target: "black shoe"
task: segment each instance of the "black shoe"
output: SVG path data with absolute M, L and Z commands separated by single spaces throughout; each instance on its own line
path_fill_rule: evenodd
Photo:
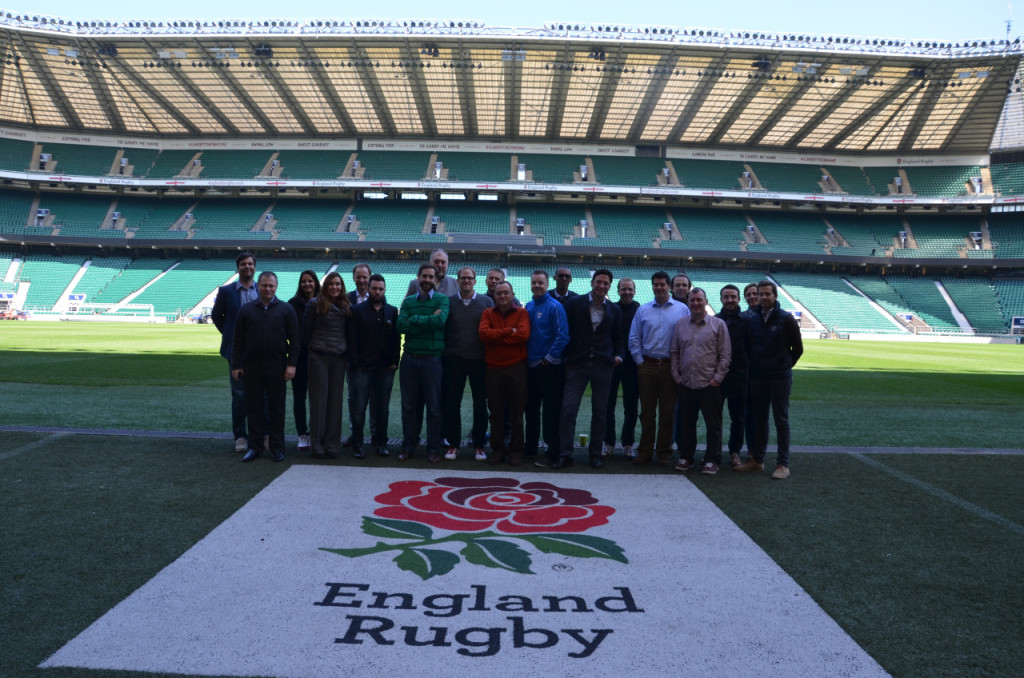
M 378 456 L 384 457 L 388 457 L 390 453 L 386 445 L 382 444 L 377 446 L 377 452 Z
M 255 449 L 250 448 L 245 454 L 242 458 L 242 462 L 246 463 L 254 460 L 260 456 L 261 452 Z
M 352 438 L 350 435 L 342 440 L 341 445 L 344 448 L 353 447 L 353 443 Z
M 590 466 L 595 469 L 599 469 L 603 467 L 604 463 L 600 457 L 591 457 L 589 461 Z
M 574 466 L 574 462 L 572 457 L 561 457 L 549 466 L 552 470 L 558 470 Z
M 352 454 L 353 458 L 360 459 L 364 459 L 366 455 L 361 448 L 354 447 Z
M 278 451 L 274 451 L 271 453 L 271 457 L 274 462 L 280 462 L 284 461 L 285 457 L 285 453 Z

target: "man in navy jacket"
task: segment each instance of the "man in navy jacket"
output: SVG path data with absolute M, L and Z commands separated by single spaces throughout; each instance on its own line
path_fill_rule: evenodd
M 565 373 L 560 434 L 560 459 L 551 465 L 554 470 L 572 466 L 573 437 L 575 433 L 576 419 L 587 384 L 592 387 L 592 416 L 588 447 L 590 465 L 595 468 L 602 468 L 601 452 L 606 423 L 607 404 L 614 368 L 622 363 L 622 356 L 625 351 L 620 319 L 621 309 L 607 298 L 613 276 L 608 269 L 598 269 L 593 273 L 590 293 L 569 298 L 564 304 L 569 328 L 570 338 L 563 355 Z
M 245 452 L 248 448 L 248 434 L 246 428 L 246 409 L 244 397 L 244 387 L 241 381 L 231 376 L 230 364 L 234 330 L 239 310 L 244 304 L 257 300 L 258 294 L 254 278 L 256 264 L 254 256 L 248 252 L 242 252 L 236 258 L 237 280 L 229 283 L 218 288 L 211 314 L 212 321 L 222 335 L 220 353 L 229 363 L 229 373 L 232 399 L 231 407 L 232 428 L 236 452 Z M 262 440 L 254 443 L 262 445 Z
M 751 387 L 755 425 L 755 439 L 752 445 L 748 444 L 751 458 L 733 470 L 746 472 L 763 470 L 769 433 L 768 413 L 770 408 L 775 423 L 778 449 L 777 466 L 772 475 L 773 480 L 789 478 L 790 425 L 788 416 L 790 395 L 792 386 L 792 369 L 804 351 L 798 323 L 792 315 L 782 309 L 778 302 L 776 284 L 766 279 L 758 283 L 760 308 L 750 310 L 751 351 L 750 355 Z

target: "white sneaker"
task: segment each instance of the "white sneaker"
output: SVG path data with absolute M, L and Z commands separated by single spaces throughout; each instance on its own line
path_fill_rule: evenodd
M 238 437 L 235 442 L 235 451 L 242 453 L 247 452 L 248 448 L 248 444 L 247 439 L 243 437 Z
M 458 448 L 454 447 L 450 447 L 445 454 L 444 457 L 447 460 L 456 460 L 458 452 Z
M 475 461 L 487 461 L 487 456 L 485 450 L 482 448 L 476 448 L 475 453 Z
M 612 453 L 612 448 L 608 443 L 603 443 L 602 446 L 601 457 L 609 457 Z
M 629 459 L 635 459 L 636 454 L 632 445 L 624 445 L 623 448 L 623 454 L 624 458 Z
M 307 451 L 310 447 L 310 437 L 307 435 L 299 435 L 298 450 L 301 451 Z

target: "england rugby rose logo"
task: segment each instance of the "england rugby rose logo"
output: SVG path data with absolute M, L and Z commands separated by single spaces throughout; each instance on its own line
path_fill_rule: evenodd
M 469 478 L 447 477 L 433 481 L 402 481 L 390 484 L 389 491 L 374 498 L 381 506 L 374 511 L 374 516 L 364 516 L 362 527 L 364 534 L 400 543 L 377 542 L 374 547 L 355 549 L 321 549 L 347 557 L 356 557 L 390 551 L 399 551 L 394 561 L 400 568 L 414 573 L 424 579 L 449 573 L 464 557 L 468 563 L 532 575 L 532 551 L 580 558 L 595 557 L 628 563 L 620 546 L 609 540 L 579 533 L 606 524 L 615 510 L 599 503 L 588 491 L 560 487 L 544 482 L 521 482 L 508 478 Z M 437 536 L 431 527 L 451 533 Z

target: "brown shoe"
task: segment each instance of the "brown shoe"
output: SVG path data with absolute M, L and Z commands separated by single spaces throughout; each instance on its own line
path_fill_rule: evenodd
M 494 466 L 502 464 L 504 461 L 504 455 L 492 451 L 490 455 L 487 460 L 487 463 Z
M 739 453 L 730 453 L 730 466 L 734 468 L 740 466 L 742 462 Z
M 790 477 L 790 469 L 786 466 L 778 466 L 772 474 L 771 477 L 773 479 L 786 479 Z
M 745 462 L 733 468 L 734 471 L 740 472 L 763 471 L 764 467 L 763 463 L 758 462 L 751 458 Z
M 633 458 L 631 463 L 634 465 L 642 465 L 647 464 L 651 462 L 651 458 L 649 457 L 645 458 L 637 456 L 638 457 Z

